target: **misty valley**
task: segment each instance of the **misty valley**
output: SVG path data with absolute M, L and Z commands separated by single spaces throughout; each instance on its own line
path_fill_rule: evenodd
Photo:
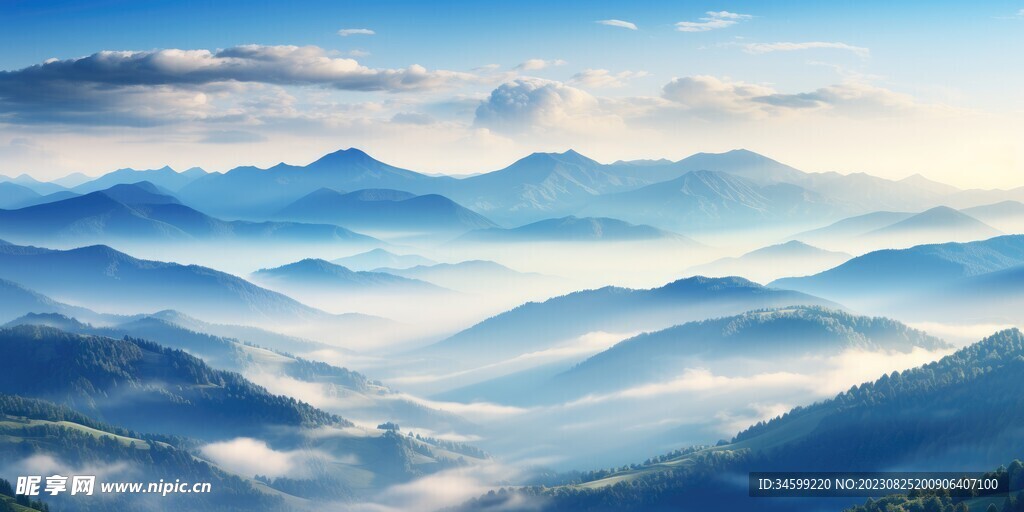
M 307 164 L 236 168 L 225 172 L 120 169 L 97 177 L 41 182 L 25 175 L 0 181 L 0 477 L 10 483 L 23 474 L 91 474 L 102 480 L 211 482 L 210 494 L 73 496 L 5 497 L 0 506 L 62 510 L 826 510 L 1022 510 L 1016 495 L 955 498 L 939 493 L 896 493 L 879 501 L 852 498 L 749 498 L 746 474 L 761 471 L 991 471 L 1020 486 L 1024 394 L 1018 393 L 1024 363 L 1024 190 L 964 190 L 918 177 L 895 181 L 862 174 L 808 173 L 748 150 L 697 154 L 682 160 L 598 162 L 574 151 L 532 154 L 498 170 L 465 177 L 437 176 L 391 166 L 355 148 L 336 151 Z

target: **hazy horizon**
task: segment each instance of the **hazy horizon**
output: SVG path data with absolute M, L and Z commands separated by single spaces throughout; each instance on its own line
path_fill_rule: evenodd
M 1024 511 L 1024 472 L 1024 395 L 1018 394 L 1024 355 L 1024 52 L 1024 4 L 845 2 L 632 3 L 615 0 L 510 3 L 337 0 L 180 2 L 13 0 L 0 7 L 0 417 L 0 510 L 91 512 L 110 510 L 577 512 L 689 510 L 900 512 Z M 97 494 L 78 488 L 84 477 L 95 479 Z
M 548 9 L 541 19 L 523 9 L 483 6 L 436 10 L 407 1 L 348 10 L 346 4 L 316 3 L 316 9 L 292 9 L 267 3 L 246 11 L 246 21 L 226 29 L 216 21 L 237 11 L 229 4 L 196 5 L 186 14 L 167 5 L 140 11 L 117 2 L 62 10 L 33 3 L 10 6 L 0 16 L 8 30 L 0 66 L 0 174 L 50 180 L 78 171 L 93 175 L 122 167 L 226 170 L 241 165 L 270 166 L 279 162 L 302 163 L 342 147 L 358 147 L 393 165 L 428 173 L 465 174 L 499 169 L 530 152 L 576 150 L 602 162 L 648 158 L 680 159 L 693 153 L 748 148 L 808 172 L 862 172 L 896 180 L 916 173 L 962 188 L 1010 188 L 1023 185 L 1024 147 L 1019 139 L 1022 104 L 1011 84 L 1019 82 L 1015 57 L 999 50 L 1024 35 L 1019 7 L 1004 2 L 975 6 L 948 4 L 930 11 L 872 3 L 844 6 L 738 4 L 671 6 L 623 6 L 608 2 L 571 3 Z

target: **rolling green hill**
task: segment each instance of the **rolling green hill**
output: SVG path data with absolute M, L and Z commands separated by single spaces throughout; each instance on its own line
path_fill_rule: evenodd
M 109 473 L 109 481 L 164 481 L 210 482 L 212 493 L 148 498 L 142 494 L 99 495 L 97 490 L 93 497 L 59 495 L 51 499 L 55 510 L 97 511 L 118 509 L 135 510 L 154 506 L 158 498 L 160 505 L 194 510 L 213 509 L 222 510 L 277 510 L 287 502 L 299 500 L 254 481 L 234 475 L 191 453 L 192 443 L 186 439 L 140 433 L 96 421 L 67 407 L 44 401 L 0 393 L 0 460 L 17 465 L 21 460 L 34 456 L 50 457 L 69 468 L 90 468 L 94 473 L 99 472 L 96 485 L 104 481 L 103 472 Z
M 747 497 L 746 478 L 749 471 L 879 471 L 898 467 L 907 470 L 969 470 L 993 466 L 1019 452 L 1024 442 L 1024 395 L 1014 392 L 1024 369 L 1024 334 L 1014 329 L 1000 332 L 936 362 L 856 386 L 830 400 L 795 409 L 768 422 L 760 422 L 719 445 L 682 450 L 622 468 L 586 473 L 563 485 L 487 495 L 465 505 L 463 510 L 492 510 L 513 498 L 536 500 L 542 510 L 602 511 L 607 510 L 788 510 L 821 506 L 805 498 L 801 501 Z M 842 508 L 853 503 L 834 501 L 825 510 Z

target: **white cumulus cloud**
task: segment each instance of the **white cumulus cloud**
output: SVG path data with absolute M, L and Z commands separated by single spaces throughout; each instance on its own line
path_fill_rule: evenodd
M 751 43 L 743 45 L 744 52 L 754 54 L 758 54 L 816 49 L 835 49 L 849 51 L 861 57 L 867 57 L 871 54 L 868 48 L 851 45 L 840 42 L 824 42 L 817 41 L 813 42 L 784 42 L 762 43 Z
M 504 84 L 493 90 L 489 97 L 477 107 L 474 124 L 500 132 L 514 133 L 532 129 L 550 129 L 564 131 L 587 129 L 614 121 L 602 111 L 599 100 L 583 90 L 555 81 L 527 78 L 523 78 Z
M 675 24 L 677 30 L 683 32 L 704 32 L 729 27 L 734 25 L 741 21 L 751 19 L 752 15 L 734 13 L 727 11 L 707 11 L 705 17 L 700 18 L 699 21 L 682 21 Z
M 572 84 L 592 88 L 619 88 L 627 85 L 631 79 L 644 77 L 649 75 L 644 71 L 624 71 L 617 73 L 613 73 L 605 69 L 588 69 L 574 75 L 568 82 Z
M 377 33 L 373 30 L 364 28 L 346 28 L 338 31 L 338 35 L 345 37 L 356 35 L 374 35 Z
M 521 63 L 515 67 L 516 70 L 525 71 L 534 71 L 556 66 L 561 66 L 566 64 L 566 61 L 559 59 L 548 60 L 540 59 L 530 59 Z
M 203 454 L 230 471 L 247 476 L 262 475 L 270 477 L 287 476 L 294 478 L 308 477 L 310 473 L 306 463 L 312 459 L 322 457 L 320 453 L 309 451 L 277 451 L 268 446 L 265 441 L 251 438 L 240 437 L 232 440 L 207 444 L 201 450 Z
M 631 30 L 636 30 L 638 29 L 637 25 L 631 22 L 622 20 L 614 19 L 608 19 L 606 20 L 602 20 L 596 21 L 596 23 L 608 26 L 623 28 Z

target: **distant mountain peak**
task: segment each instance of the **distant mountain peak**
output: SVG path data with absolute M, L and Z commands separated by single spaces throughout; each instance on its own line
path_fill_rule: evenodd
M 702 170 L 719 171 L 749 179 L 761 185 L 776 183 L 788 183 L 799 184 L 808 176 L 804 172 L 765 156 L 746 149 L 736 149 L 721 153 L 697 153 L 675 163 L 682 169 L 690 171 Z
M 513 163 L 509 168 L 517 168 L 524 167 L 520 164 L 546 164 L 551 163 L 556 164 L 561 163 L 584 166 L 600 166 L 601 164 L 571 149 L 561 153 L 545 152 L 535 152 Z
M 267 270 L 273 270 L 288 269 L 297 271 L 310 270 L 326 270 L 332 272 L 343 271 L 352 272 L 349 269 L 341 265 L 331 263 L 325 260 L 318 258 L 306 258 L 299 261 L 279 267 L 275 269 L 261 269 L 260 272 Z
M 348 164 L 377 164 L 381 163 L 365 152 L 356 148 L 352 147 L 347 149 L 341 149 L 327 154 L 312 163 L 307 167 L 319 167 L 323 165 Z
M 126 205 L 151 204 L 181 204 L 171 193 L 149 181 L 141 181 L 136 183 L 124 184 L 117 184 L 98 192 Z

